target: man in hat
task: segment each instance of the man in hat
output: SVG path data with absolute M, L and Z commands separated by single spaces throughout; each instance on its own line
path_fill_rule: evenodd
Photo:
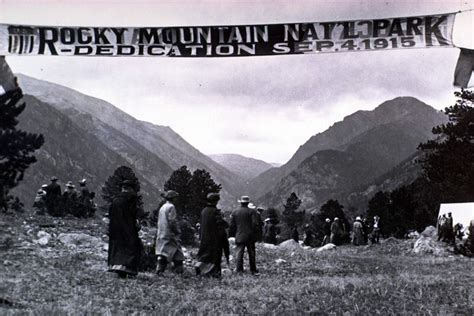
M 129 276 L 133 276 L 137 275 L 140 260 L 141 242 L 138 235 L 137 218 L 139 211 L 137 207 L 137 196 L 129 180 L 126 180 L 121 183 L 121 191 L 113 200 L 109 209 L 109 237 L 108 260 L 109 271 L 117 273 L 122 278 Z
M 79 180 L 80 189 L 79 194 L 79 198 L 78 198 L 81 205 L 81 216 L 88 217 L 88 216 L 92 216 L 94 212 L 92 199 L 92 195 L 86 185 L 87 185 L 87 181 L 85 178 L 80 181 Z
M 38 190 L 33 204 L 33 207 L 37 209 L 37 214 L 40 215 L 44 215 L 46 212 L 46 204 L 47 192 L 44 190 L 46 189 L 48 185 L 44 184 L 41 189 Z
M 60 185 L 57 182 L 58 180 L 56 176 L 52 176 L 50 180 L 51 180 L 51 182 L 47 187 L 45 190 L 47 194 L 46 197 L 46 206 L 49 213 L 50 214 L 54 216 L 60 215 L 61 205 L 62 194 Z
M 217 277 L 221 277 L 221 260 L 223 252 L 226 255 L 227 263 L 229 262 L 229 245 L 226 230 L 228 228 L 228 224 L 223 218 L 221 211 L 216 207 L 221 196 L 217 193 L 209 193 L 207 196 L 207 206 L 202 210 L 200 222 L 201 224 L 200 245 L 198 255 L 197 253 L 198 261 L 196 265 L 196 274 Z
M 76 216 L 77 210 L 77 200 L 78 196 L 77 191 L 75 188 L 75 185 L 71 182 L 73 181 L 68 181 L 66 185 L 66 188 L 64 193 L 63 194 L 63 198 L 64 208 L 66 212 L 72 214 Z
M 241 204 L 241 207 L 231 213 L 230 224 L 230 235 L 235 236 L 236 250 L 236 271 L 239 273 L 243 272 L 243 256 L 245 248 L 247 248 L 249 259 L 250 270 L 253 275 L 258 273 L 256 266 L 255 239 L 255 233 L 259 226 L 257 217 L 255 211 L 250 209 L 248 206 L 250 202 L 250 198 L 247 196 L 242 196 L 238 202 Z
M 160 209 L 158 216 L 158 226 L 156 246 L 156 255 L 158 256 L 156 273 L 159 275 L 163 273 L 166 269 L 168 262 L 173 262 L 174 266 L 174 271 L 179 274 L 184 272 L 183 261 L 185 260 L 180 241 L 180 236 L 181 232 L 178 223 L 176 208 L 174 204 L 179 194 L 173 190 L 169 190 L 161 195 L 166 201 Z

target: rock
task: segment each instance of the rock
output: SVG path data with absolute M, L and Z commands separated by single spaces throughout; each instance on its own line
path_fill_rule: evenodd
M 398 241 L 395 237 L 390 237 L 386 239 L 382 239 L 381 242 L 381 243 L 386 244 L 392 244 L 399 243 L 399 239 Z
M 267 249 L 276 249 L 279 247 L 275 245 L 274 244 L 264 243 L 263 243 L 263 247 Z
M 235 237 L 230 237 L 229 239 L 228 237 L 229 245 L 235 245 Z
M 278 245 L 278 248 L 288 250 L 295 250 L 302 249 L 298 242 L 292 239 L 290 239 L 283 242 Z
M 67 246 L 79 246 L 91 248 L 96 247 L 103 247 L 104 242 L 100 239 L 96 237 L 83 233 L 62 233 L 58 235 L 57 239 L 62 243 Z
M 321 247 L 316 250 L 318 252 L 330 250 L 334 250 L 338 247 L 337 246 L 331 243 L 329 243 Z
M 417 239 L 414 245 L 413 252 L 417 254 L 433 254 L 437 256 L 447 255 L 446 249 L 445 249 L 436 242 L 433 238 L 421 236 L 419 239 Z
M 280 259 L 276 259 L 275 262 L 275 263 L 279 265 L 282 264 L 287 263 L 287 261 L 283 259 L 279 258 Z
M 424 237 L 436 238 L 437 234 L 437 229 L 433 226 L 429 226 L 425 228 L 425 230 L 420 234 Z
M 421 236 L 420 235 L 417 231 L 412 231 L 414 232 L 410 232 L 408 235 L 408 238 L 413 239 L 417 239 Z
M 42 246 L 44 246 L 48 244 L 52 236 L 48 233 L 43 231 L 39 231 L 37 234 L 37 236 L 39 239 L 33 241 L 33 242 Z

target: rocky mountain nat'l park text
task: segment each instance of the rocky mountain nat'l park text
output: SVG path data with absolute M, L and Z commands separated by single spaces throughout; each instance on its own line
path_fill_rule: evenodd
M 297 0 L 172 1 L 90 0 L 0 0 L 0 315 L 175 315 L 317 314 L 324 315 L 474 315 L 474 131 L 474 40 L 472 33 L 474 2 L 453 0 Z
M 179 27 L 73 27 L 10 25 L 0 25 L 0 53 L 8 55 L 50 55 L 73 56 L 158 56 L 181 57 L 217 57 L 300 54 L 357 51 L 408 48 L 451 47 L 451 34 L 455 14 L 368 20 L 329 22 L 226 26 Z

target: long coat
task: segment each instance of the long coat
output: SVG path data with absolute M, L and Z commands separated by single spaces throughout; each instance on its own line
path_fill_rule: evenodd
M 227 257 L 229 253 L 229 247 L 226 230 L 229 226 L 222 216 L 221 211 L 214 206 L 206 206 L 201 213 L 200 225 L 201 223 L 200 246 L 197 256 L 199 262 L 210 263 L 220 265 L 223 250 Z
M 235 242 L 238 243 L 256 242 L 256 232 L 259 226 L 258 219 L 255 211 L 247 207 L 242 207 L 236 210 L 231 213 L 230 230 L 230 235 L 233 236 L 235 235 Z
M 109 232 L 108 265 L 113 266 L 119 265 L 127 267 L 131 271 L 137 271 L 140 259 L 141 246 L 141 242 L 138 235 L 137 218 L 138 209 L 136 201 L 137 197 L 134 193 L 121 192 L 112 202 L 109 209 L 109 220 L 110 218 Z
M 184 261 L 184 255 L 181 248 L 180 239 L 181 232 L 179 226 L 177 216 L 176 208 L 171 202 L 167 201 L 159 210 L 158 221 L 158 225 L 156 247 L 156 255 L 162 256 L 175 261 Z
M 365 242 L 363 225 L 361 221 L 356 220 L 353 225 L 353 244 L 356 245 L 363 245 Z

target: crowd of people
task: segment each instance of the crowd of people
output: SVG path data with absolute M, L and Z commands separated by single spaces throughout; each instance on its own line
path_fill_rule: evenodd
M 248 196 L 242 196 L 237 202 L 241 205 L 231 213 L 229 221 L 226 221 L 221 211 L 217 206 L 221 196 L 217 193 L 208 193 L 207 198 L 207 206 L 202 210 L 199 225 L 199 249 L 195 266 L 195 273 L 199 275 L 220 277 L 222 256 L 229 263 L 230 254 L 229 237 L 235 237 L 235 272 L 244 273 L 244 252 L 248 253 L 248 268 L 251 274 L 255 275 L 259 274 L 256 261 L 256 242 L 262 242 L 273 244 L 277 244 L 280 231 L 276 214 L 268 213 L 266 218 L 262 221 L 263 208 L 255 207 Z M 124 181 L 121 185 L 121 193 L 115 197 L 109 208 L 109 236 L 108 263 L 109 271 L 117 273 L 121 277 L 135 276 L 138 272 L 142 247 L 139 235 L 139 228 L 137 224 L 140 209 L 136 206 L 137 195 L 129 181 Z M 181 232 L 175 204 L 179 196 L 177 192 L 170 190 L 161 194 L 165 202 L 160 208 L 158 214 L 155 253 L 157 257 L 156 270 L 156 275 L 162 275 L 168 267 L 177 274 L 183 273 L 185 257 L 181 245 Z M 375 216 L 371 229 L 358 217 L 354 223 L 354 232 L 353 241 L 355 245 L 366 244 L 370 234 L 373 242 L 377 243 L 379 238 L 379 217 Z M 323 245 L 329 243 L 340 244 L 345 230 L 337 217 L 332 222 L 329 218 L 325 220 Z M 296 234 L 294 238 L 298 241 L 296 228 Z M 306 240 L 310 232 L 306 232 Z
M 52 176 L 50 184 L 43 184 L 39 190 L 37 191 L 33 206 L 37 211 L 37 215 L 43 215 L 47 213 L 53 216 L 63 216 L 67 214 L 71 214 L 77 217 L 90 217 L 95 213 L 96 207 L 94 201 L 95 193 L 90 191 L 87 186 L 87 180 L 83 179 L 79 181 L 79 188 L 78 190 L 71 180 L 66 183 L 64 192 L 62 192 L 61 187 L 56 176 Z

